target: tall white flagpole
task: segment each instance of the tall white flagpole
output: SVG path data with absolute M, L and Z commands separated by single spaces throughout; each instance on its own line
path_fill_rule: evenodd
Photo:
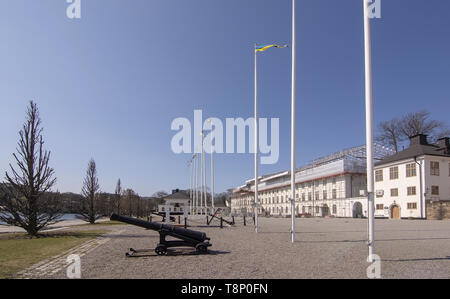
M 205 158 L 204 139 L 204 132 L 202 129 L 202 186 L 203 198 L 203 202 L 205 210 L 205 214 L 207 214 L 207 210 L 208 206 L 207 203 L 206 184 L 206 167 Z
M 214 149 L 212 145 L 212 139 L 211 141 L 211 193 L 212 209 L 214 214 L 215 212 L 214 195 L 214 157 L 213 159 L 214 153 Z
M 291 107 L 291 243 L 295 242 L 295 140 L 296 142 L 295 133 L 295 117 L 296 107 L 295 103 L 296 97 L 296 41 L 296 25 L 295 0 L 292 0 L 292 84 Z
M 203 177 L 203 130 L 202 133 L 202 139 L 200 163 L 200 213 L 203 214 Z
M 368 6 L 368 0 L 363 0 L 364 20 L 364 32 L 365 54 L 365 93 L 366 115 L 366 141 L 367 185 L 368 207 L 368 248 L 369 254 L 368 261 L 373 263 L 374 245 L 374 171 L 373 148 L 373 109 L 372 86 L 372 73 L 371 50 L 371 43 L 370 22 Z
M 199 185 L 200 187 L 199 180 L 199 156 L 197 153 L 196 158 L 196 207 L 197 215 L 199 212 L 200 201 L 199 192 Z
M 198 212 L 198 174 L 198 170 L 197 163 L 198 165 L 197 158 L 197 154 L 195 154 L 194 157 L 194 211 L 196 215 Z
M 190 212 L 192 216 L 193 210 L 193 157 L 190 161 L 190 183 L 189 181 L 190 186 L 190 190 L 189 194 L 190 200 Z
M 259 204 L 258 191 L 258 145 L 259 141 L 258 118 L 258 94 L 257 59 L 256 45 L 255 43 L 254 64 L 255 69 L 254 72 L 254 125 L 255 129 L 254 130 L 255 134 L 254 139 L 254 163 L 255 181 L 254 204 L 255 228 L 255 232 L 258 233 L 258 208 Z

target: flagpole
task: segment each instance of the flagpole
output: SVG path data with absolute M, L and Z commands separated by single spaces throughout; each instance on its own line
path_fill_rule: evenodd
M 190 188 L 189 189 L 190 207 L 190 212 L 192 216 L 193 208 L 193 190 L 192 192 L 193 186 L 192 180 L 193 174 L 193 160 L 192 157 L 189 163 L 190 168 L 189 171 L 190 171 L 189 176 L 189 184 Z
M 368 0 L 363 0 L 364 18 L 364 33 L 365 55 L 365 93 L 366 115 L 366 146 L 367 180 L 368 211 L 368 250 L 369 254 L 368 261 L 373 263 L 374 245 L 374 171 L 373 148 L 373 114 L 372 81 L 371 43 L 370 22 L 368 7 Z
M 295 103 L 296 95 L 296 39 L 296 25 L 295 0 L 292 0 L 292 84 L 291 107 L 291 198 L 291 243 L 295 242 L 295 140 L 296 142 L 295 133 L 295 117 L 296 107 Z
M 213 158 L 214 154 L 214 149 L 212 145 L 212 139 L 211 141 L 211 193 L 212 209 L 214 214 L 215 212 L 214 195 L 214 162 Z
M 203 149 L 204 157 L 204 176 L 204 189 L 205 207 L 205 213 L 208 214 L 208 210 L 207 193 L 207 188 L 206 171 L 206 155 L 205 148 Z M 205 147 L 205 145 L 202 146 Z
M 205 158 L 204 139 L 204 132 L 202 129 L 202 183 L 203 201 L 205 214 L 207 215 L 207 203 L 206 184 L 206 167 Z
M 255 183 L 255 197 L 254 201 L 255 207 L 254 206 L 255 222 L 255 232 L 258 233 L 258 207 L 259 203 L 258 194 L 258 146 L 259 138 L 258 133 L 259 135 L 258 124 L 258 94 L 257 59 L 256 45 L 255 43 L 254 64 L 255 69 L 254 70 L 254 124 L 255 128 L 254 133 L 255 131 L 254 142 L 254 161 Z
M 203 198 L 204 194 L 203 185 L 203 131 L 201 132 L 202 138 L 201 150 L 200 163 L 200 214 L 203 215 Z
M 194 197 L 194 202 L 195 214 L 198 214 L 198 157 L 196 153 L 194 156 L 195 157 L 194 170 L 195 173 L 194 178 L 194 183 L 195 188 Z
M 194 215 L 196 210 L 195 209 L 195 203 L 196 205 L 195 198 L 196 198 L 195 195 L 196 186 L 195 185 L 195 174 L 196 170 L 195 163 L 196 159 L 195 152 L 192 159 L 192 210 L 191 215 Z

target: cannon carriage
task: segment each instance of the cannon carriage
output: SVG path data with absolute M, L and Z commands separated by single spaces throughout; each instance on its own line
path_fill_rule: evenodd
M 177 227 L 171 225 L 141 220 L 139 219 L 113 214 L 110 219 L 141 227 L 147 229 L 158 231 L 160 238 L 159 243 L 154 250 L 157 255 L 167 255 L 167 249 L 173 247 L 191 247 L 195 248 L 197 253 L 202 254 L 207 254 L 208 248 L 213 244 L 209 243 L 210 239 L 206 235 L 206 233 L 183 228 Z M 151 250 L 136 250 L 130 247 L 130 253 L 125 254 L 129 257 L 136 253 L 147 252 Z M 179 240 L 165 240 L 169 236 Z

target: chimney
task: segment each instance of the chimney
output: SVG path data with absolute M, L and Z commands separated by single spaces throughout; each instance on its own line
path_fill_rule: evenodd
M 450 139 L 449 137 L 446 137 L 438 139 L 438 146 L 441 148 L 449 148 L 450 146 Z
M 410 146 L 417 145 L 428 145 L 427 139 L 427 135 L 421 134 L 420 134 L 410 137 Z

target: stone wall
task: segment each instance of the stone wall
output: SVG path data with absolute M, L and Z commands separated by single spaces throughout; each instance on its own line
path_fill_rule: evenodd
M 428 220 L 450 220 L 450 200 L 446 201 L 427 201 L 426 205 L 427 217 Z

